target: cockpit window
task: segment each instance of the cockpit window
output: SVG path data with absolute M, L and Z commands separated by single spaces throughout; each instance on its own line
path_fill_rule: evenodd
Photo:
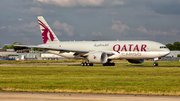
M 165 46 L 160 46 L 160 49 L 164 48 L 168 48 Z

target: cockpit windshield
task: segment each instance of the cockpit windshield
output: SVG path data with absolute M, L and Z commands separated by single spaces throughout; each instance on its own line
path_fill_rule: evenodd
M 160 46 L 160 49 L 168 48 L 166 46 Z

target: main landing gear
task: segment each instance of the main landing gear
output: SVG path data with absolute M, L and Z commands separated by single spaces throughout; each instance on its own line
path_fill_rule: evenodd
M 115 63 L 104 63 L 103 66 L 115 66 Z
M 154 62 L 155 61 L 153 65 L 156 66 L 158 66 L 158 60 L 161 58 L 154 58 Z
M 109 62 L 112 61 L 108 59 L 108 62 L 103 64 L 103 66 L 115 66 L 115 65 L 114 61 L 113 63 Z
M 89 63 L 83 62 L 82 61 L 81 66 L 93 66 L 93 63 Z
M 115 66 L 115 65 L 114 61 L 113 63 L 109 62 L 112 60 L 107 59 L 109 60 L 105 63 L 103 63 L 103 66 Z M 93 66 L 93 63 L 90 63 L 86 61 L 87 62 L 83 62 L 82 61 L 81 66 Z

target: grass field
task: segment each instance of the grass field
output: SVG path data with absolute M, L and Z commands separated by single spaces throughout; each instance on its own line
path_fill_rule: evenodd
M 161 62 L 158 64 L 165 67 L 151 67 L 148 65 L 152 66 L 153 62 L 147 62 L 140 66 L 132 65 L 134 66 L 126 66 L 131 64 L 125 63 L 117 63 L 115 67 L 105 67 L 98 65 L 92 67 L 72 66 L 67 66 L 67 64 L 57 64 L 57 62 L 52 63 L 54 62 L 45 62 L 44 66 L 43 63 L 39 62 L 31 63 L 32 62 L 25 63 L 15 62 L 9 64 L 16 64 L 12 66 L 0 66 L 0 91 L 16 91 L 39 92 L 66 92 L 89 93 L 105 93 L 110 94 L 108 93 L 115 94 L 136 94 L 159 95 L 180 95 L 180 66 L 180 62 Z M 19 63 L 24 65 L 18 67 Z M 7 64 L 9 63 L 3 62 L 2 64 Z M 68 62 L 74 62 L 73 60 Z M 168 66 L 174 66 L 172 67 L 166 67 Z

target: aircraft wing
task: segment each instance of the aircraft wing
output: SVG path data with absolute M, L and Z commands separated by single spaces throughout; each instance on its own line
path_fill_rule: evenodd
M 35 48 L 45 49 L 59 51 L 71 52 L 80 53 L 88 53 L 94 50 L 84 50 L 70 49 L 61 48 L 49 47 L 42 46 L 30 45 L 15 45 L 13 46 L 22 47 Z M 113 55 L 113 53 L 111 52 L 104 52 L 108 55 Z

